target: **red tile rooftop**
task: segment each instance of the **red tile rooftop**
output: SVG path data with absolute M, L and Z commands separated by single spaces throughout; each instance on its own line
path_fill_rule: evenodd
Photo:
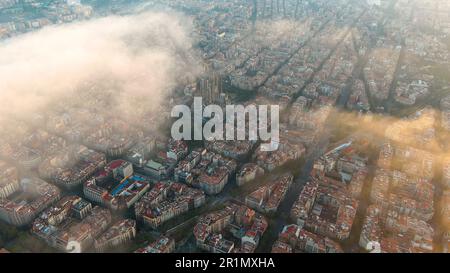
M 125 163 L 127 162 L 124 160 L 115 160 L 111 162 L 107 165 L 107 168 L 112 169 L 112 170 L 117 168 L 124 164 Z

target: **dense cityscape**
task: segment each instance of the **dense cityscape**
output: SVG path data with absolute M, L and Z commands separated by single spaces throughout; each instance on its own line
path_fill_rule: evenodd
M 0 115 L 0 253 L 59 252 L 169 253 L 415 253 L 450 252 L 450 57 L 450 0 L 140 0 L 0 0 L 0 99 L 4 104 Z M 176 105 L 192 105 L 195 97 L 202 97 L 204 105 L 280 105 L 279 149 L 265 152 L 262 140 L 180 140 L 172 138 L 170 128 L 174 120 L 170 110 Z M 80 44 L 97 51 L 86 55 L 56 39 L 56 32 L 73 34 Z M 43 64 L 47 53 L 74 56 L 61 73 L 57 57 Z M 51 42 L 57 52 L 39 53 Z M 26 49 L 23 59 L 11 57 Z M 111 48 L 124 52 L 110 57 Z M 86 77 L 77 75 L 78 69 L 86 70 Z M 246 129 L 246 125 L 232 127 L 237 131 Z M 49 81 L 60 76 L 62 81 Z

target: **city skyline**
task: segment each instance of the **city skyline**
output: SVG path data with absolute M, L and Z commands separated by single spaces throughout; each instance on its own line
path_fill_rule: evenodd
M 0 0 L 0 100 L 4 103 L 0 113 L 0 252 L 187 253 L 448 253 L 450 244 L 450 48 L 450 2 L 443 0 L 250 0 L 142 0 L 126 1 Z M 261 109 L 268 106 L 280 114 L 261 121 Z

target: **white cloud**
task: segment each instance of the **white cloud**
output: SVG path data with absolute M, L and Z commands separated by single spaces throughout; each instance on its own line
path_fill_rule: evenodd
M 0 100 L 3 104 L 3 110 L 17 114 L 22 113 L 28 114 L 44 107 L 54 100 L 66 99 L 82 84 L 88 82 L 96 84 L 107 83 L 114 90 L 113 95 L 117 108 L 109 111 L 127 111 L 132 101 L 138 101 L 150 108 L 154 105 L 160 103 L 171 88 L 185 78 L 194 75 L 199 71 L 190 36 L 192 26 L 189 19 L 179 14 L 173 14 L 153 12 L 147 12 L 142 14 L 127 16 L 113 16 L 65 25 L 53 26 L 0 43 Z

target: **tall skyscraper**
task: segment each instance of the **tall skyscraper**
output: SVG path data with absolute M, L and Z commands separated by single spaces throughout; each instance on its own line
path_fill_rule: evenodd
M 197 85 L 197 89 L 202 97 L 205 104 L 211 104 L 216 102 L 220 97 L 221 92 L 222 94 L 222 78 L 218 74 L 213 72 L 212 75 L 200 78 Z

